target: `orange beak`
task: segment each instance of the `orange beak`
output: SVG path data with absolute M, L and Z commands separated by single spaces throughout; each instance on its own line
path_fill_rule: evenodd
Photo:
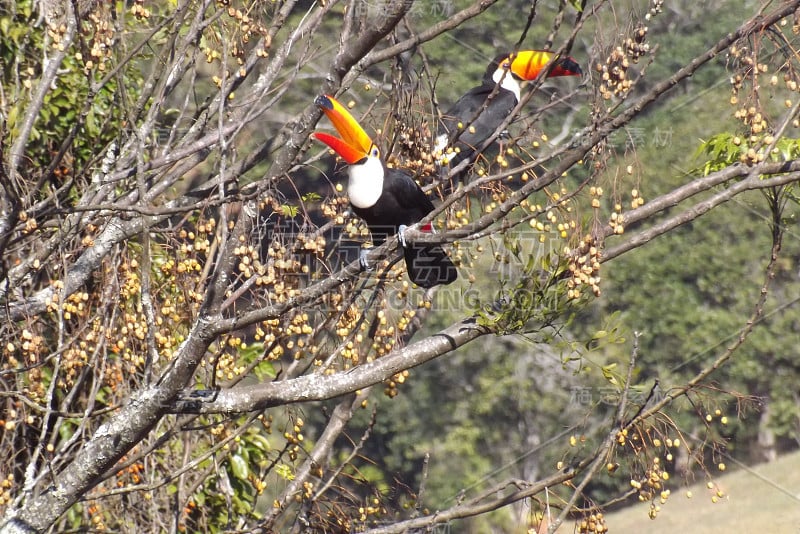
M 327 145 L 332 149 L 349 164 L 355 164 L 369 155 L 373 146 L 372 140 L 346 108 L 334 98 L 323 94 L 315 100 L 316 105 L 323 111 L 338 132 L 340 137 L 316 131 L 313 136 Z
M 555 56 L 553 52 L 538 50 L 522 50 L 508 57 L 512 60 L 510 69 L 515 75 L 524 80 L 534 80 L 545 67 Z M 582 75 L 581 69 L 577 62 L 571 57 L 564 57 L 559 60 L 550 71 L 549 77 Z

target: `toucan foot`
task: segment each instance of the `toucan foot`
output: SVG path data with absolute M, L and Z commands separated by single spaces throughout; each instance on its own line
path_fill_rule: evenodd
M 407 243 L 404 234 L 408 227 L 407 225 L 402 224 L 398 226 L 398 236 L 399 242 L 403 248 L 407 248 Z
M 370 266 L 367 258 L 369 250 L 361 248 L 359 255 L 359 263 L 362 269 L 366 271 L 371 271 L 372 267 Z

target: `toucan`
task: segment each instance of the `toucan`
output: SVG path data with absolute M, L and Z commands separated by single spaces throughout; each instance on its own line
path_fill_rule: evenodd
M 381 158 L 380 150 L 346 108 L 333 97 L 322 95 L 315 100 L 316 105 L 323 111 L 341 137 L 316 131 L 313 136 L 327 145 L 347 163 L 349 176 L 347 192 L 353 212 L 365 221 L 372 235 L 373 242 L 377 247 L 391 235 L 398 234 L 410 280 L 422 288 L 429 288 L 439 284 L 448 284 L 457 279 L 457 269 L 441 246 L 407 243 L 403 234 L 407 227 L 418 222 L 435 208 L 432 203 L 411 175 L 399 169 L 387 167 Z M 429 223 L 420 228 L 421 231 L 433 232 L 433 226 Z
M 479 155 L 477 152 L 483 144 L 496 130 L 519 102 L 521 89 L 520 82 L 534 80 L 555 56 L 554 52 L 539 50 L 523 50 L 518 52 L 499 54 L 487 67 L 481 85 L 471 89 L 458 100 L 440 119 L 434 144 L 433 153 L 438 163 L 443 166 L 448 164 L 453 167 L 463 160 L 469 158 L 474 160 Z M 548 73 L 548 77 L 571 76 L 582 75 L 581 68 L 572 57 L 563 57 L 558 60 Z

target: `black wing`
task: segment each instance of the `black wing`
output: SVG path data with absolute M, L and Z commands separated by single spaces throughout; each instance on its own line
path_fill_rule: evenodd
M 414 180 L 412 176 L 399 170 L 387 169 L 388 183 L 385 183 L 385 187 L 388 187 L 388 192 L 396 198 L 400 207 L 408 214 L 410 222 L 404 222 L 401 224 L 412 224 L 417 222 L 434 209 L 433 203 Z
M 404 225 L 409 226 L 417 222 L 434 209 L 432 202 L 413 179 L 411 175 L 400 170 L 386 168 L 384 178 L 383 191 L 377 202 L 370 208 L 353 208 L 354 212 L 365 220 L 371 232 L 376 245 L 382 243 L 385 238 L 396 233 L 399 226 Z
M 517 101 L 513 93 L 502 88 L 487 102 L 488 98 L 494 90 L 495 85 L 484 84 L 469 91 L 443 116 L 439 123 L 438 135 L 447 134 L 450 138 L 454 137 L 459 129 L 463 129 L 454 145 L 459 148 L 459 155 L 451 159 L 451 165 L 456 165 L 458 161 L 471 156 L 495 131 L 516 105 Z

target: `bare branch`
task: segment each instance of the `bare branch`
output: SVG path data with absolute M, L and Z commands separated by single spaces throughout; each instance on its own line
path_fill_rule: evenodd
M 415 367 L 449 352 L 490 332 L 487 328 L 477 324 L 475 318 L 467 318 L 452 325 L 431 336 L 402 348 L 372 362 L 360 365 L 357 369 L 325 376 L 307 375 L 284 381 L 240 386 L 233 389 L 220 391 L 214 400 L 209 402 L 193 399 L 190 391 L 187 398 L 180 399 L 173 403 L 170 410 L 175 413 L 242 413 L 278 405 L 335 398 L 378 383 L 404 370 Z
M 335 408 L 325 429 L 303 463 L 296 471 L 294 480 L 290 482 L 275 501 L 281 506 L 273 506 L 254 533 L 268 533 L 273 531 L 274 524 L 285 507 L 289 505 L 301 491 L 303 486 L 312 476 L 312 471 L 327 463 L 326 459 L 333 449 L 335 440 L 339 437 L 353 416 L 354 412 L 369 395 L 369 390 L 365 391 L 343 398 Z

